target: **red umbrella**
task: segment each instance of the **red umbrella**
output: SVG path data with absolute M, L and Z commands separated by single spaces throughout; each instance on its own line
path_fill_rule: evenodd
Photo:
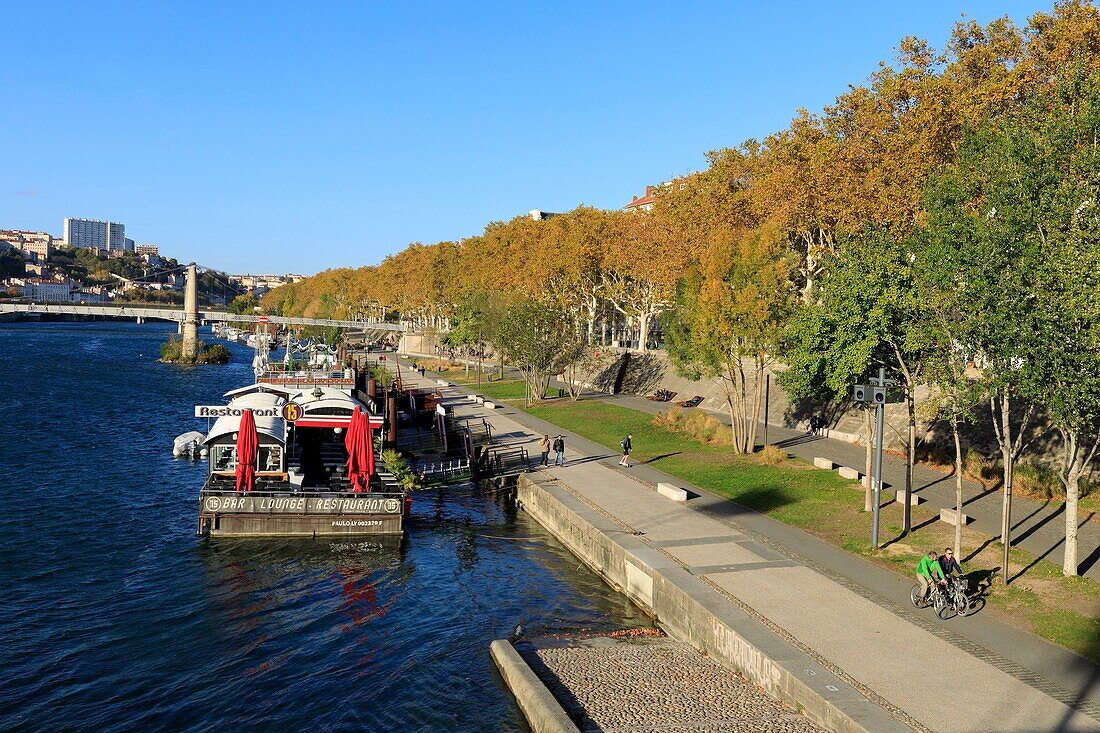
M 360 433 L 361 428 L 359 419 L 361 414 L 361 409 L 357 405 L 353 411 L 345 436 L 345 446 L 348 456 L 346 464 L 348 477 L 353 492 L 361 492 L 360 479 L 360 473 L 363 467 L 360 461 L 361 455 L 357 445 L 361 442 Z
M 240 493 L 243 479 L 246 491 L 251 491 L 253 487 L 258 447 L 258 437 L 253 413 L 251 409 L 245 409 L 242 413 L 238 430 L 237 442 L 236 491 Z
M 364 467 L 367 473 L 368 489 L 369 491 L 369 477 L 375 473 L 375 459 L 372 432 L 367 414 L 361 414 L 362 428 L 364 434 L 365 460 Z

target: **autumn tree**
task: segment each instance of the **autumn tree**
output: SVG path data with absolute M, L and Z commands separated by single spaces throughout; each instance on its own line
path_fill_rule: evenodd
M 702 261 L 678 286 L 675 308 L 666 319 L 666 334 L 669 356 L 681 372 L 693 378 L 704 376 L 719 377 L 723 386 L 730 418 L 733 449 L 740 454 L 755 451 L 756 433 L 761 416 L 764 370 L 775 355 L 778 339 L 790 309 L 792 297 L 784 243 L 776 231 L 764 229 L 713 240 Z

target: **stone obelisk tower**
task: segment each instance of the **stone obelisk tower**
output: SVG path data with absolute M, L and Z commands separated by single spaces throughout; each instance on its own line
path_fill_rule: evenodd
M 185 288 L 184 307 L 184 319 L 182 325 L 182 343 L 181 356 L 183 360 L 188 361 L 195 358 L 197 351 L 197 325 L 198 319 L 197 296 L 197 268 L 195 263 L 191 263 L 188 268 Z

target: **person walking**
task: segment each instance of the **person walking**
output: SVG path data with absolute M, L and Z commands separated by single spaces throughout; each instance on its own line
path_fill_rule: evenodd
M 561 434 L 555 437 L 553 444 L 553 449 L 555 452 L 554 466 L 565 466 L 564 452 L 565 448 L 564 438 Z
M 629 467 L 628 459 L 632 448 L 632 435 L 628 433 L 626 437 L 620 441 L 620 443 L 622 450 L 622 457 L 619 463 L 620 466 Z
M 543 439 L 540 440 L 539 447 L 541 454 L 541 459 L 540 466 L 549 466 L 549 455 L 551 448 L 551 442 L 548 435 L 544 435 Z

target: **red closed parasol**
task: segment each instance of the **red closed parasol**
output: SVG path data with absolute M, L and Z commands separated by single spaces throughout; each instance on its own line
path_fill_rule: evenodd
M 236 478 L 236 491 L 240 493 L 243 481 L 246 492 L 253 489 L 258 447 L 258 438 L 254 416 L 252 409 L 245 409 L 242 414 L 238 429 L 236 448 L 237 453 Z
M 368 479 L 368 491 L 369 489 L 369 477 L 375 474 L 375 459 L 373 441 L 373 436 L 368 417 L 364 412 L 361 416 L 362 424 L 362 430 L 364 435 L 365 461 L 364 467 L 366 471 Z
M 348 455 L 346 463 L 348 479 L 350 483 L 351 491 L 356 492 L 362 491 L 360 474 L 363 469 L 361 461 L 361 453 L 358 446 L 361 441 L 360 435 L 361 429 L 360 417 L 362 413 L 357 405 L 353 411 L 345 436 L 345 447 Z

